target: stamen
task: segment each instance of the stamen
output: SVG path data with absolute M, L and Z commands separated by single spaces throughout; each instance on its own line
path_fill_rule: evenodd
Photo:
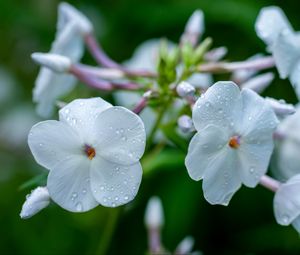
M 240 144 L 240 136 L 234 136 L 232 137 L 231 137 L 228 143 L 228 144 L 231 148 L 235 149 L 239 148 Z
M 95 149 L 92 147 L 88 145 L 85 145 L 84 151 L 89 159 L 91 160 L 95 157 L 96 153 Z

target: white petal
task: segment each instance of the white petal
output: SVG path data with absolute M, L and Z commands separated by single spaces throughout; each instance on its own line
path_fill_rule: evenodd
M 50 53 L 52 53 L 62 55 L 67 57 L 70 58 L 73 63 L 74 63 L 78 62 L 81 58 L 84 52 L 84 47 L 83 38 L 78 29 L 78 26 L 73 22 L 68 22 L 66 26 L 61 30 L 57 32 L 56 37 L 51 47 Z
M 209 125 L 204 129 L 197 133 L 192 139 L 189 145 L 188 152 L 185 162 L 186 167 L 191 178 L 197 181 L 202 179 L 206 172 L 208 167 L 221 152 L 224 147 L 227 143 L 229 138 L 227 137 L 221 129 L 213 125 Z
M 139 116 L 123 107 L 112 107 L 99 114 L 95 121 L 95 125 L 97 126 L 97 143 L 96 148 L 100 155 L 109 161 L 127 165 L 135 163 L 142 157 L 145 149 L 145 142 L 146 138 L 144 125 Z
M 35 87 L 33 91 L 33 101 L 38 103 L 37 110 L 38 114 L 43 117 L 46 118 L 51 116 L 53 112 L 54 106 L 55 101 L 68 93 L 74 88 L 76 80 L 74 77 L 68 74 L 58 74 L 48 69 L 43 67 L 40 71 L 35 83 Z
M 298 216 L 292 223 L 292 225 L 296 230 L 299 234 L 300 232 L 300 216 Z
M 87 143 L 92 146 L 95 142 L 95 133 L 98 128 L 97 124 L 94 123 L 98 115 L 105 110 L 111 107 L 111 104 L 100 98 L 90 98 L 88 99 L 77 99 L 68 104 L 59 111 L 59 117 L 60 121 L 67 123 L 71 127 L 76 130 L 78 134 L 86 144 Z
M 244 184 L 249 187 L 254 187 L 259 183 L 260 177 L 264 175 L 267 171 L 271 155 L 273 151 L 273 141 L 274 140 L 270 139 L 262 143 L 254 144 L 243 143 L 242 139 L 241 144 L 237 150 L 239 158 L 239 167 L 238 172 L 241 179 Z
M 289 77 L 292 84 L 294 88 L 296 94 L 299 100 L 300 98 L 300 61 L 298 61 L 295 65 L 292 72 L 291 71 L 290 77 Z
M 297 40 L 295 35 L 291 34 L 291 35 L 280 34 L 274 44 L 272 51 L 276 66 L 280 75 L 282 79 L 286 78 L 291 74 L 293 69 L 298 61 L 300 56 L 300 48 L 298 45 L 298 40 Z
M 297 175 L 293 177 L 286 183 L 281 185 L 277 191 L 274 198 L 274 211 L 276 220 L 279 224 L 284 225 L 288 225 L 296 219 L 300 214 L 300 195 L 299 197 L 300 189 L 300 175 Z
M 231 130 L 233 126 L 240 124 L 241 103 L 240 96 L 240 91 L 238 87 L 232 82 L 227 82 L 224 81 L 216 83 L 207 90 L 205 94 L 198 99 L 193 109 L 193 119 L 196 130 L 200 130 L 210 124 L 227 129 L 227 131 Z
M 90 172 L 91 162 L 88 158 L 83 155 L 76 155 L 58 163 L 50 172 L 48 176 L 47 186 L 51 197 L 55 202 L 63 208 L 69 211 L 74 212 L 84 212 L 90 210 L 98 205 L 98 204 L 94 198 L 90 186 Z
M 273 44 L 280 32 L 285 31 L 285 33 L 292 33 L 293 30 L 287 18 L 281 9 L 275 6 L 270 6 L 272 7 L 268 7 L 262 8 L 258 16 L 255 24 L 255 28 L 258 35 L 267 45 L 269 45 Z
M 243 104 L 243 115 L 241 130 L 239 130 L 240 134 L 243 138 L 245 142 L 257 144 L 272 140 L 273 133 L 279 122 L 272 108 L 263 98 L 253 91 L 248 89 L 243 89 L 241 93 L 242 100 Z
M 213 83 L 213 78 L 211 74 L 201 73 L 194 73 L 194 74 L 190 76 L 187 80 L 187 82 L 188 82 L 196 88 L 199 88 L 206 89 L 212 85 Z
M 213 159 L 205 172 L 203 180 L 203 188 L 204 196 L 207 201 L 212 204 L 216 204 L 227 205 L 236 191 L 240 188 L 241 184 L 238 172 L 239 170 L 237 167 L 237 157 L 235 149 L 225 148 Z
M 122 205 L 127 203 L 134 199 L 136 195 L 140 185 L 142 177 L 142 170 L 141 166 L 139 162 L 135 164 L 126 166 L 113 163 L 104 159 L 100 157 L 95 157 L 92 162 L 91 175 L 91 187 L 94 196 L 97 201 L 104 206 L 110 207 L 114 207 Z
M 28 143 L 31 151 L 36 161 L 41 165 L 48 169 L 52 168 L 58 163 L 64 160 L 72 155 L 79 155 L 83 153 L 80 150 L 81 146 L 81 142 L 77 136 L 71 128 L 63 123 L 53 120 L 47 120 L 34 125 L 30 131 L 28 138 Z

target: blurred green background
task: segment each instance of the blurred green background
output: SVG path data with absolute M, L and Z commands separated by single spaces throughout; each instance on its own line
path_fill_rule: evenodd
M 168 149 L 149 166 L 154 172 L 143 180 L 139 193 L 133 202 L 120 210 L 99 207 L 87 213 L 75 214 L 65 211 L 54 204 L 29 220 L 20 220 L 19 213 L 26 194 L 30 192 L 31 188 L 19 189 L 23 183 L 44 171 L 34 160 L 27 146 L 26 135 L 32 124 L 39 120 L 34 111 L 34 106 L 31 100 L 31 93 L 38 70 L 29 57 L 31 53 L 37 51 L 45 52 L 49 50 L 55 31 L 58 1 L 48 0 L 9 1 L 1 0 L 0 7 L 0 136 L 0 254 L 99 254 L 106 251 L 107 254 L 144 254 L 147 249 L 147 238 L 143 220 L 145 206 L 150 196 L 157 195 L 161 197 L 164 205 L 166 221 L 163 231 L 163 242 L 168 249 L 174 250 L 179 241 L 188 235 L 194 236 L 196 241 L 195 248 L 206 254 L 300 254 L 300 240 L 298 234 L 290 227 L 283 227 L 276 224 L 273 214 L 272 204 L 273 194 L 264 188 L 249 189 L 244 187 L 236 194 L 228 207 L 212 206 L 205 201 L 202 194 L 201 183 L 192 181 L 188 176 L 183 163 L 184 155 L 172 149 Z M 212 36 L 215 46 L 226 46 L 229 50 L 227 60 L 242 60 L 258 52 L 265 52 L 265 46 L 255 34 L 254 22 L 261 7 L 271 5 L 278 5 L 285 11 L 295 29 L 300 28 L 299 1 L 242 0 L 100 0 L 70 1 L 94 22 L 98 38 L 109 55 L 117 61 L 122 61 L 130 57 L 135 47 L 145 40 L 151 38 L 166 37 L 176 42 L 183 30 L 186 21 L 193 11 L 199 7 L 205 14 L 206 29 L 205 36 Z M 276 78 L 273 84 L 265 93 L 276 98 L 283 98 L 292 103 L 297 103 L 289 82 L 278 79 L 278 75 L 275 70 Z M 85 56 L 84 62 L 94 64 L 90 56 Z

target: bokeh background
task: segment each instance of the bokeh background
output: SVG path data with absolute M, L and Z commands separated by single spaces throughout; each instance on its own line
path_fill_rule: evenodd
M 179 241 L 188 235 L 192 235 L 196 241 L 195 248 L 207 255 L 212 254 L 300 254 L 300 237 L 291 227 L 283 227 L 276 224 L 273 214 L 272 204 L 273 194 L 269 191 L 262 188 L 250 189 L 243 187 L 234 197 L 228 207 L 212 206 L 205 201 L 202 194 L 201 183 L 192 181 L 188 176 L 183 163 L 184 157 L 182 153 L 170 148 L 161 153 L 154 161 L 148 162 L 147 169 L 152 172 L 144 178 L 138 195 L 132 203 L 121 209 L 108 209 L 100 206 L 88 213 L 74 214 L 66 211 L 53 204 L 30 220 L 21 220 L 19 214 L 25 195 L 29 193 L 35 183 L 43 184 L 46 173 L 32 158 L 26 142 L 26 137 L 31 125 L 41 119 L 35 114 L 31 95 L 38 68 L 30 59 L 30 53 L 37 51 L 45 52 L 49 50 L 55 31 L 58 1 L 50 0 L 14 0 L 8 1 L 0 0 L 0 198 L 0 254 L 144 254 L 147 249 L 147 236 L 143 221 L 145 206 L 150 196 L 157 195 L 161 197 L 165 211 L 165 226 L 163 230 L 163 242 L 168 249 L 174 250 Z M 229 50 L 227 60 L 242 60 L 258 52 L 265 52 L 265 46 L 255 34 L 254 22 L 261 7 L 271 5 L 278 5 L 285 11 L 296 30 L 300 28 L 299 1 L 241 0 L 79 0 L 71 3 L 85 13 L 94 23 L 97 35 L 107 53 L 117 61 L 124 61 L 132 55 L 134 48 L 146 39 L 153 38 L 166 37 L 176 42 L 182 33 L 186 20 L 195 9 L 200 8 L 205 12 L 206 29 L 205 36 L 212 36 L 215 46 L 226 46 Z M 289 83 L 278 79 L 278 75 L 275 70 L 276 78 L 271 87 L 266 90 L 265 94 L 278 98 L 283 98 L 292 103 L 296 103 L 296 99 Z M 86 92 L 84 86 L 79 86 L 71 97 L 76 97 Z M 88 55 L 82 60 L 87 63 L 95 64 Z M 26 182 L 36 176 L 35 181 Z

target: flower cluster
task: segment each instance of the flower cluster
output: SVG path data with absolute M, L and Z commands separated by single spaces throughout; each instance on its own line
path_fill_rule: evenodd
M 154 39 L 143 44 L 135 52 L 132 59 L 122 64 L 117 63 L 108 56 L 96 40 L 91 22 L 83 14 L 67 3 L 59 4 L 57 32 L 49 53 L 32 53 L 33 60 L 42 66 L 33 91 L 33 101 L 37 103 L 37 112 L 44 117 L 51 117 L 57 104 L 59 120 L 45 120 L 33 126 L 28 137 L 28 144 L 37 163 L 49 170 L 46 187 L 39 187 L 30 194 L 22 207 L 21 218 L 29 218 L 47 206 L 51 200 L 70 212 L 85 212 L 100 204 L 107 207 L 121 206 L 133 200 L 137 194 L 142 178 L 141 156 L 155 153 L 165 146 L 173 146 L 186 152 L 185 165 L 189 176 L 196 181 L 203 180 L 202 186 L 205 199 L 212 204 L 228 205 L 232 197 L 242 185 L 253 188 L 260 184 L 275 192 L 274 209 L 276 219 L 279 224 L 286 225 L 291 223 L 300 233 L 298 192 L 300 188 L 297 154 L 293 154 L 293 150 L 299 151 L 299 111 L 292 105 L 273 98 L 265 98 L 259 95 L 274 79 L 273 72 L 261 73 L 259 71 L 276 66 L 281 78 L 289 78 L 299 98 L 300 93 L 299 72 L 300 49 L 298 43 L 298 34 L 293 31 L 282 11 L 276 7 L 266 7 L 260 12 L 255 25 L 258 35 L 267 45 L 267 50 L 272 56 L 255 55 L 242 62 L 227 62 L 222 60 L 227 52 L 226 47 L 212 48 L 212 38 L 202 39 L 204 31 L 204 13 L 197 9 L 190 18 L 178 43 Z M 116 103 L 124 106 L 114 106 L 100 97 L 93 97 L 56 103 L 74 88 L 77 80 L 98 91 L 111 93 Z M 153 198 L 149 203 L 145 220 L 151 235 L 156 235 L 163 224 L 162 210 L 159 198 Z M 85 45 L 99 66 L 95 67 L 79 63 Z M 274 148 L 275 140 L 276 146 L 272 167 L 276 176 L 284 176 L 284 184 L 266 175 Z M 230 73 L 230 81 L 213 82 L 214 75 L 221 72 Z M 190 251 L 190 241 L 185 241 L 178 249 Z

